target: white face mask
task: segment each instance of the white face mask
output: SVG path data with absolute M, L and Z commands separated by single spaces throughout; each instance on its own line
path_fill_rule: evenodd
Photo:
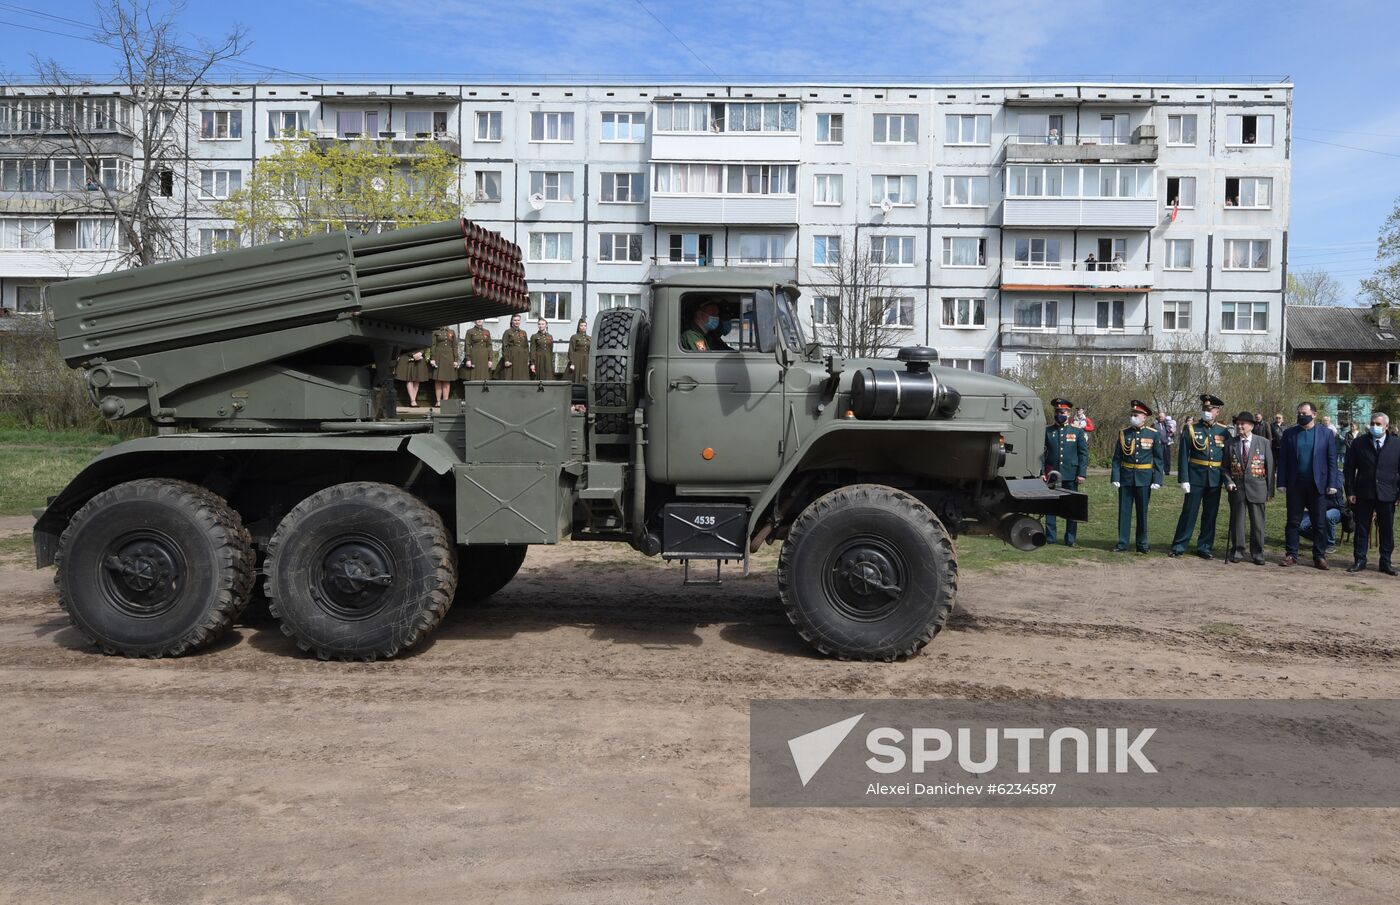
M 1201 420 L 1207 423 L 1213 422 L 1215 416 L 1212 410 L 1203 410 L 1201 416 Z
M 1141 427 L 1144 422 L 1144 416 L 1139 414 L 1130 415 L 1130 423 L 1135 427 Z

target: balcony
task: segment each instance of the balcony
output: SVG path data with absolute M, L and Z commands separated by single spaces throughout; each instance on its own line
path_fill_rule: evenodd
M 1028 327 L 1012 324 L 1002 324 L 1000 328 L 1000 346 L 1004 349 L 1093 353 L 1104 351 L 1153 351 L 1155 347 L 1155 336 L 1146 325 L 1121 328 L 1104 328 L 1065 324 L 1047 328 Z
M 1155 162 L 1159 156 L 1155 130 L 1150 127 L 1140 126 L 1130 141 L 1120 137 L 1084 134 L 1013 135 L 1007 138 L 1003 144 L 1005 162 L 1046 162 L 1067 163 L 1105 161 L 1122 162 Z
M 682 161 L 743 162 L 752 161 L 797 162 L 801 161 L 801 140 L 798 132 L 758 132 L 722 131 L 718 132 L 692 132 L 674 133 L 654 132 L 651 139 L 651 160 L 656 161 Z
M 716 194 L 696 195 L 654 194 L 649 199 L 649 221 L 656 224 L 733 225 L 772 225 L 795 226 L 798 222 L 798 204 L 796 195 L 736 195 Z
M 699 257 L 695 260 L 675 260 L 663 255 L 651 257 L 651 261 L 656 278 L 665 278 L 684 273 L 692 273 L 709 268 L 739 268 L 763 275 L 763 279 L 781 281 L 797 279 L 797 258 L 748 258 L 741 256 Z
M 459 156 L 460 147 L 457 139 L 444 132 L 420 132 L 410 136 L 390 130 L 382 130 L 373 135 L 356 132 L 337 133 L 333 131 L 322 131 L 315 133 L 314 141 L 322 151 L 338 143 L 358 141 L 368 141 L 376 145 L 378 150 L 396 157 L 411 157 L 423 155 L 428 145 L 436 145 L 452 156 Z
M 1158 201 L 1154 198 L 1006 198 L 1003 207 L 1003 225 L 1009 227 L 1106 227 L 1151 228 L 1157 226 L 1161 218 Z
M 1136 262 L 1111 262 L 1098 264 L 1091 269 L 1082 262 L 1055 262 L 1047 264 L 1030 264 L 1015 261 L 1002 266 L 1000 289 L 1011 291 L 1071 291 L 1144 293 L 1153 287 L 1153 273 Z

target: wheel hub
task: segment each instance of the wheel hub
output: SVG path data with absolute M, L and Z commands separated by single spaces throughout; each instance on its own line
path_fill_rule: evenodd
M 845 545 L 831 560 L 827 584 L 833 602 L 849 616 L 862 619 L 878 618 L 894 608 L 903 595 L 905 583 L 903 561 L 882 542 L 874 539 L 864 539 Z
M 103 588 L 110 604 L 132 615 L 145 616 L 156 615 L 169 609 L 178 597 L 183 585 L 184 571 L 178 549 L 167 539 L 150 536 L 135 536 L 127 535 L 113 542 L 103 556 L 104 577 Z
M 394 581 L 391 556 L 379 543 L 367 538 L 346 539 L 333 544 L 322 558 L 322 588 L 331 604 L 340 608 L 357 611 L 374 608 Z

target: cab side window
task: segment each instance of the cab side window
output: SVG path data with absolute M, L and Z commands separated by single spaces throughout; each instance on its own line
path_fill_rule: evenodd
M 756 351 L 753 328 L 752 295 L 697 293 L 682 298 L 679 343 L 680 350 L 690 353 L 719 353 L 741 351 Z

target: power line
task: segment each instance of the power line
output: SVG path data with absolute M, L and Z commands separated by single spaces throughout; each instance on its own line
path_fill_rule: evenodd
M 707 63 L 687 44 L 658 17 L 640 0 L 633 0 L 642 9 L 654 20 L 675 40 L 691 54 L 712 76 L 719 77 L 713 68 Z
M 1298 136 L 1294 136 L 1296 140 L 1356 151 L 1370 153 L 1395 158 L 1400 158 L 1400 153 L 1394 153 L 1368 148 L 1346 145 Z

